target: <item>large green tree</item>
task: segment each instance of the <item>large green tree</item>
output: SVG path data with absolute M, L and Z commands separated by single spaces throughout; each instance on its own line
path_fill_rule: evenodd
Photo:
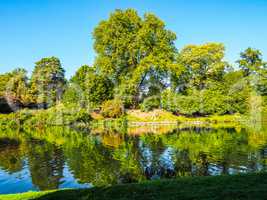
M 179 52 L 177 60 L 178 66 L 178 73 L 174 73 L 173 80 L 176 87 L 180 84 L 184 84 L 188 87 L 196 89 L 201 90 L 207 87 L 209 82 L 217 81 L 221 81 L 226 69 L 228 65 L 224 60 L 224 53 L 225 49 L 223 44 L 217 43 L 208 43 L 201 45 L 189 45 L 185 47 Z
M 61 100 L 61 99 L 66 82 L 64 74 L 65 74 L 65 70 L 62 67 L 59 59 L 55 57 L 49 57 L 47 58 L 43 58 L 39 61 L 35 63 L 35 67 L 33 72 L 32 75 L 30 83 L 31 87 L 31 91 L 33 98 L 33 102 L 35 103 L 42 104 L 46 104 L 49 106 L 54 105 L 57 101 Z
M 175 58 L 176 49 L 174 43 L 176 36 L 174 33 L 166 29 L 164 22 L 154 15 L 150 13 L 146 13 L 142 19 L 135 10 L 131 9 L 125 10 L 117 10 L 110 15 L 109 19 L 100 22 L 94 31 L 93 35 L 95 40 L 94 47 L 97 54 L 95 65 L 99 71 L 99 72 L 109 76 L 118 89 L 119 96 L 132 95 L 133 99 L 130 103 L 139 102 L 142 91 L 142 87 L 147 89 L 151 86 L 145 86 L 145 84 L 149 78 L 157 79 L 158 80 L 153 82 L 163 82 L 168 73 L 173 66 L 173 62 Z

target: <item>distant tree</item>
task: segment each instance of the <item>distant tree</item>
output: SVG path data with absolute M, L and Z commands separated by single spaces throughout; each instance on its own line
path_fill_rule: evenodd
M 65 74 L 65 70 L 62 67 L 59 59 L 55 57 L 47 57 L 49 58 L 44 58 L 39 61 L 34 64 L 36 64 L 33 72 L 32 75 L 30 83 L 31 89 L 31 93 L 33 97 L 33 102 L 35 103 L 48 104 L 48 106 L 54 105 L 57 101 L 61 100 L 61 99 L 66 82 L 64 74 Z
M 62 102 L 65 104 L 73 104 L 80 105 L 82 107 L 86 107 L 86 99 L 84 94 L 84 90 L 82 90 L 80 86 L 72 83 L 73 82 L 69 82 L 67 85 L 63 95 Z
M 79 88 L 80 86 L 82 90 L 85 90 L 86 88 L 88 74 L 93 73 L 95 72 L 94 68 L 87 65 L 82 65 L 75 73 L 75 74 L 70 80 L 71 83 L 75 83 L 75 84 L 79 85 Z
M 27 73 L 25 69 L 21 68 L 18 68 L 10 72 L 0 75 L 0 96 L 3 96 L 11 100 L 11 99 L 20 101 L 22 103 L 27 104 L 30 100 L 31 99 L 30 95 L 28 91 L 28 82 Z
M 263 61 L 262 57 L 262 53 L 258 50 L 256 49 L 248 48 L 243 52 L 241 52 L 240 57 L 241 55 L 241 59 L 237 61 L 237 62 L 243 73 L 243 75 L 253 88 L 261 95 L 267 95 L 267 63 Z
M 178 77 L 174 75 L 173 79 L 176 83 L 177 87 L 180 84 L 188 84 L 188 86 L 199 90 L 204 89 L 207 85 L 208 82 L 213 81 L 221 81 L 227 67 L 228 63 L 224 61 L 224 53 L 225 49 L 223 44 L 217 43 L 207 43 L 203 45 L 189 45 L 183 48 L 178 55 L 177 62 L 179 67 L 177 69 L 179 70 Z
M 99 72 L 109 77 L 118 89 L 119 94 L 123 99 L 125 95 L 132 95 L 132 100 L 129 100 L 129 104 L 134 104 L 139 101 L 143 91 L 145 90 L 149 90 L 150 85 L 144 85 L 152 78 L 158 80 L 153 82 L 160 82 L 165 81 L 169 71 L 173 66 L 173 62 L 175 58 L 176 49 L 174 43 L 176 36 L 174 33 L 166 29 L 164 22 L 153 14 L 147 12 L 142 19 L 135 10 L 131 9 L 124 10 L 117 10 L 110 15 L 109 19 L 100 22 L 94 31 L 93 35 L 95 40 L 94 47 L 97 54 L 95 65 Z
M 248 75 L 254 74 L 261 71 L 265 64 L 263 61 L 261 52 L 259 50 L 250 48 L 247 48 L 245 51 L 240 53 L 240 55 L 241 59 L 237 61 L 237 62 L 242 70 L 244 74 L 245 77 L 250 76 Z
M 113 96 L 113 84 L 111 80 L 105 75 L 104 74 L 100 74 L 96 71 L 95 67 L 92 67 L 85 65 L 79 68 L 75 74 L 71 79 L 70 82 L 76 84 L 81 88 L 84 93 L 83 95 L 85 96 L 86 100 L 88 100 L 88 103 L 92 103 L 96 105 L 100 104 L 104 101 L 112 98 Z

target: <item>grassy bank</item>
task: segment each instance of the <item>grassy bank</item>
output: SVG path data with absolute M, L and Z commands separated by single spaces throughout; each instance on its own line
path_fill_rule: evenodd
M 86 109 L 84 109 L 67 105 L 59 104 L 55 106 L 48 109 L 40 109 L 38 110 L 24 109 L 8 114 L 0 114 L 0 128 L 9 128 L 28 127 L 32 128 L 50 126 L 59 126 L 70 125 L 85 126 L 89 124 L 92 120 L 90 113 L 88 113 Z
M 114 119 L 101 117 L 101 114 L 92 113 L 91 115 L 95 123 L 101 124 L 118 123 L 127 122 L 128 125 L 134 125 L 132 126 L 139 125 L 137 126 L 144 125 L 176 125 L 180 124 L 189 125 L 203 125 L 207 124 L 230 123 L 237 123 L 241 122 L 244 118 L 243 116 L 238 114 L 230 115 L 214 115 L 198 117 L 188 117 L 180 115 L 179 116 L 167 111 L 160 109 L 154 109 L 153 111 L 145 112 L 140 111 L 142 110 L 138 110 L 132 109 L 134 110 L 127 110 L 124 116 L 120 118 Z
M 175 115 L 170 112 L 163 110 L 159 109 L 155 109 L 155 110 L 147 112 L 143 112 L 140 110 L 131 110 L 127 111 L 126 116 L 128 121 L 131 122 L 149 122 L 170 123 L 176 123 L 174 122 L 183 123 L 187 122 L 190 123 L 211 123 L 230 122 L 236 122 L 241 120 L 241 116 L 236 114 L 237 115 L 223 115 L 221 116 L 215 115 L 200 117 L 193 117 L 179 116 Z
M 267 174 L 251 174 L 245 175 L 225 176 L 207 177 L 181 178 L 178 180 L 170 180 L 154 181 L 137 184 L 127 184 L 110 187 L 105 187 L 89 189 L 71 190 L 65 190 L 42 192 L 32 192 L 20 194 L 4 195 L 0 195 L 0 200 L 28 200 L 32 199 L 43 200 L 113 200 L 132 200 L 136 199 L 153 200 L 172 200 L 181 199 L 185 200 L 190 199 L 206 200 L 227 199 L 231 200 L 236 199 L 249 199 L 258 200 L 267 199 Z
M 56 126 L 73 125 L 85 127 L 93 123 L 94 125 L 103 124 L 123 124 L 127 124 L 130 126 L 158 125 L 173 125 L 196 126 L 202 126 L 208 124 L 230 124 L 235 125 L 242 120 L 243 116 L 239 115 L 227 115 L 219 116 L 215 115 L 202 117 L 195 117 L 177 116 L 170 112 L 164 110 L 158 109 L 151 111 L 147 112 L 143 112 L 140 110 L 128 110 L 124 115 L 119 118 L 105 118 L 98 113 L 92 112 L 91 113 L 85 109 L 79 109 L 72 106 L 67 106 L 60 104 L 56 106 L 45 110 L 30 110 L 26 109 L 16 112 L 8 114 L 0 114 L 0 128 L 34 127 Z

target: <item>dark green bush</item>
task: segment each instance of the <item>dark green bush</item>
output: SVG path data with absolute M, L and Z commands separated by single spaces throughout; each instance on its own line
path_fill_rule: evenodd
M 147 112 L 157 108 L 160 108 L 160 97 L 156 96 L 153 96 L 146 98 L 140 106 L 141 110 L 145 112 Z

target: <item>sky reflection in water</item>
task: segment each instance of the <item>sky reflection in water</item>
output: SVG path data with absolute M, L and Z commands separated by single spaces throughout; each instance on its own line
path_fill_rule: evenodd
M 0 193 L 14 193 L 32 190 L 42 190 L 62 188 L 80 188 L 107 185 L 112 185 L 120 183 L 138 182 L 146 180 L 165 178 L 178 178 L 182 176 L 202 176 L 228 174 L 245 173 L 259 171 L 266 171 L 267 151 L 267 131 L 263 130 L 257 131 L 241 128 L 190 128 L 178 129 L 174 127 L 130 128 L 126 129 L 114 128 L 100 128 L 90 131 L 77 131 L 64 127 L 53 127 L 44 131 L 18 132 L 9 130 L 0 132 Z

